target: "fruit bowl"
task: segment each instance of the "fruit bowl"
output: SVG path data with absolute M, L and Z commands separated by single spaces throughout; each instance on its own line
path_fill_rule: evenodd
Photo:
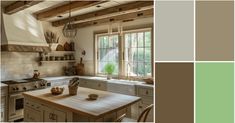
M 56 87 L 52 87 L 51 90 L 51 94 L 54 95 L 58 95 L 63 93 L 64 89 L 65 88 Z

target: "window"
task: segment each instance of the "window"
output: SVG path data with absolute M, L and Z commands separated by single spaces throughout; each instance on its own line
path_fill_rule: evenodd
M 97 34 L 96 37 L 96 59 L 97 57 L 96 64 L 96 73 L 99 75 L 105 75 L 105 73 L 104 68 L 107 63 L 113 63 L 115 66 L 115 70 L 114 75 L 131 76 L 137 77 L 152 76 L 152 42 L 151 29 L 139 29 L 141 30 L 137 30 L 125 31 L 123 32 L 122 36 L 117 33 L 111 34 L 113 35 L 103 34 Z
M 102 36 L 98 36 L 98 57 L 97 55 L 98 61 L 98 74 L 105 74 L 104 68 L 107 63 L 113 63 L 115 66 L 114 76 L 118 74 L 119 65 L 119 61 L 118 46 L 118 35 L 114 35 L 108 36 L 109 35 L 104 35 Z
M 149 31 L 142 31 L 140 32 L 133 32 L 127 33 L 124 35 L 125 49 L 125 57 L 124 62 L 125 60 L 126 71 L 129 76 L 151 76 L 152 69 L 151 57 L 151 32 Z

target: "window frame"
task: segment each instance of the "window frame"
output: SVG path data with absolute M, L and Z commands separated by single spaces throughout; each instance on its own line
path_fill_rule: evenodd
M 149 31 L 151 36 L 151 43 L 150 47 L 151 55 L 150 57 L 151 61 L 151 76 L 143 76 L 146 77 L 153 77 L 154 75 L 153 70 L 154 66 L 153 61 L 154 63 L 153 58 L 154 54 L 153 49 L 154 51 L 153 47 L 154 43 L 153 38 L 153 28 L 151 27 L 146 27 L 148 28 L 131 29 L 127 30 L 123 30 L 122 36 L 117 32 L 113 32 L 111 35 L 118 35 L 118 39 L 119 47 L 118 45 L 119 53 L 119 71 L 118 75 L 113 75 L 114 78 L 117 77 L 121 76 L 126 77 L 125 61 L 124 57 L 125 53 L 125 34 L 130 33 L 136 33 Z M 107 36 L 109 35 L 106 31 L 106 33 L 95 33 L 94 36 L 95 37 L 94 44 L 94 59 L 95 57 L 94 63 L 94 67 L 95 65 L 94 71 L 96 76 L 107 76 L 104 74 L 98 73 L 98 42 L 98 38 L 101 36 Z M 138 78 L 141 76 L 130 76 L 128 77 Z

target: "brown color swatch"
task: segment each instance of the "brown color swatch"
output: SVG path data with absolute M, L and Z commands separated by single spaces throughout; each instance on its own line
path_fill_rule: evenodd
M 194 67 L 193 63 L 156 63 L 155 67 L 156 81 L 156 94 L 155 92 L 156 99 L 155 103 L 156 102 L 155 106 L 156 110 L 156 114 L 155 121 L 158 123 L 193 123 L 194 121 L 194 71 Z
M 232 1 L 197 1 L 196 4 L 196 60 L 201 61 L 233 61 L 234 57 L 234 5 Z

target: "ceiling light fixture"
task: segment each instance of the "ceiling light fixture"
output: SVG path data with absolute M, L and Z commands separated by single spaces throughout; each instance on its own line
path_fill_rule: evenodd
M 76 37 L 77 33 L 77 30 L 75 26 L 74 25 L 73 21 L 71 19 L 71 0 L 70 3 L 69 8 L 70 6 L 69 11 L 69 22 L 67 22 L 64 26 L 62 32 L 63 30 L 63 35 L 68 38 L 72 38 Z

